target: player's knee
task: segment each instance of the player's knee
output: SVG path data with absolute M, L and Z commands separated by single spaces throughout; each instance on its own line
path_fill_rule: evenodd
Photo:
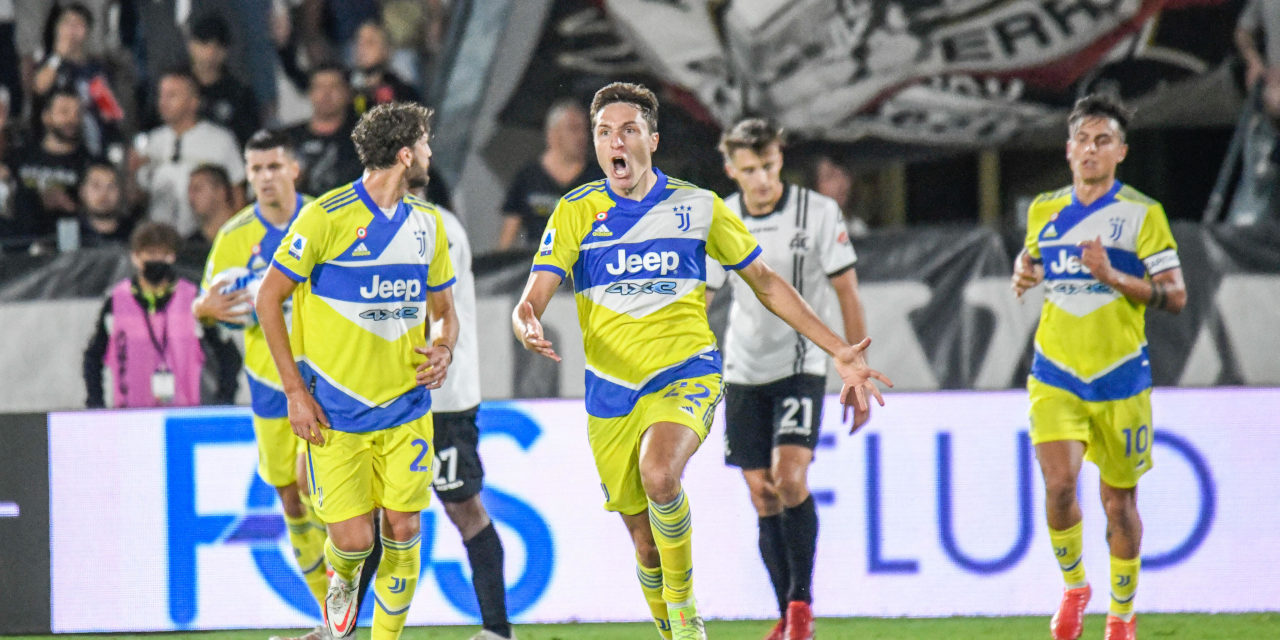
M 782 507 L 782 502 L 777 492 L 772 484 L 766 483 L 753 484 L 750 488 L 750 495 L 753 505 L 757 511 L 758 515 L 763 516 L 775 515 L 781 511 Z
M 1076 504 L 1076 483 L 1074 479 L 1066 477 L 1058 477 L 1046 476 L 1045 483 L 1046 507 L 1055 511 L 1063 511 L 1071 509 Z
M 807 484 L 803 478 L 792 478 L 782 478 L 777 483 L 777 492 L 780 502 L 786 507 L 793 507 L 798 505 L 808 498 L 809 494 Z
M 482 530 L 489 524 L 490 519 L 478 495 L 459 502 L 441 501 L 445 511 L 450 520 L 459 531 L 465 541 Z
M 1103 491 L 1103 507 L 1109 521 L 1121 526 L 1127 526 L 1130 521 L 1137 520 L 1138 516 L 1136 501 L 1136 494 L 1132 491 L 1111 489 Z
M 420 515 L 416 513 L 412 514 L 401 514 L 397 517 L 387 517 L 384 522 L 383 537 L 398 541 L 408 541 L 419 534 L 420 530 Z
M 351 553 L 357 553 L 371 549 L 374 545 L 374 533 L 372 527 L 364 528 L 342 527 L 344 528 L 330 527 L 329 536 L 334 547 L 344 552 Z
M 680 476 L 666 465 L 660 464 L 653 464 L 647 465 L 641 464 L 641 481 L 647 497 L 652 502 L 659 504 L 665 504 L 670 502 L 678 496 L 680 489 Z

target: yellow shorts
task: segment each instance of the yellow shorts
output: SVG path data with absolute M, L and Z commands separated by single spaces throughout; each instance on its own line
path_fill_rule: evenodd
M 642 484 L 638 464 L 638 455 L 641 438 L 651 425 L 661 422 L 670 422 L 687 426 L 696 433 L 700 441 L 705 439 L 713 423 L 716 407 L 722 396 L 722 379 L 720 374 L 710 374 L 675 381 L 658 391 L 641 396 L 629 414 L 615 418 L 588 417 L 589 440 L 605 497 L 604 509 L 630 515 L 641 513 L 649 506 Z
M 1133 488 L 1141 476 L 1153 467 L 1152 444 L 1154 438 L 1149 388 L 1134 396 L 1120 400 L 1092 402 L 1083 400 L 1066 390 L 1029 378 L 1031 437 L 1033 445 L 1051 441 L 1074 440 L 1086 443 L 1086 458 L 1096 464 L 1105 483 L 1116 488 Z
M 287 417 L 281 418 L 264 418 L 254 415 L 252 420 L 258 451 L 259 464 L 258 472 L 263 481 L 275 488 L 295 484 L 297 477 L 297 456 L 305 452 L 306 442 L 294 434 Z
M 369 512 L 378 507 L 404 512 L 416 512 L 425 509 L 429 504 L 434 462 L 432 413 L 428 413 L 421 418 L 399 426 L 367 433 L 353 433 L 323 429 L 324 446 L 307 445 L 308 479 L 312 488 L 312 503 L 319 518 L 326 523 L 340 522 Z

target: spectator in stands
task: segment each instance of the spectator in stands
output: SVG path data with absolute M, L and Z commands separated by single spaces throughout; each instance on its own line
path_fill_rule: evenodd
M 86 107 L 83 112 L 83 139 L 86 149 L 95 156 L 113 155 L 118 160 L 123 158 L 122 134 L 120 127 L 125 114 L 112 88 L 106 65 L 99 58 L 89 55 L 86 45 L 93 22 L 93 17 L 89 9 L 79 1 L 55 7 L 50 17 L 50 28 L 46 30 L 45 56 L 36 71 L 32 83 L 37 102 L 57 90 L 69 90 L 78 94 Z
M 94 161 L 88 165 L 78 191 L 80 204 L 79 215 L 81 224 L 80 241 L 83 247 L 126 246 L 132 227 L 132 221 L 122 206 L 123 201 L 120 176 L 117 169 L 110 163 L 103 161 Z
M 190 206 L 199 224 L 198 228 L 186 238 L 179 262 L 183 264 L 191 264 L 199 268 L 203 267 L 218 231 L 236 212 L 233 203 L 232 194 L 234 190 L 227 173 L 222 166 L 211 164 L 203 164 L 198 166 L 190 173 L 188 185 L 188 198 Z
M 219 15 L 207 14 L 197 18 L 192 22 L 187 48 L 191 63 L 191 72 L 199 86 L 201 101 L 201 117 L 233 132 L 239 145 L 243 145 L 251 134 L 260 127 L 261 121 L 258 104 L 252 89 L 229 73 L 226 63 L 231 35 L 227 22 Z
M 83 179 L 88 160 L 88 155 L 81 142 L 82 108 L 79 96 L 71 89 L 55 89 L 43 102 L 40 112 L 40 119 L 44 134 L 37 142 L 14 152 L 12 169 L 16 180 L 14 232 L 29 236 L 46 236 L 55 232 L 57 218 L 76 216 L 78 207 L 76 199 L 77 187 Z
M 308 97 L 312 107 L 311 119 L 289 127 L 286 132 L 292 141 L 302 171 L 298 183 L 298 192 L 318 197 L 333 188 L 352 182 L 362 174 L 363 168 L 350 137 L 356 121 L 352 108 L 352 93 L 345 69 L 336 63 L 326 63 L 314 67 L 309 74 Z
M 83 372 L 87 393 L 87 407 L 95 408 L 105 407 L 102 371 L 105 365 L 111 372 L 114 407 L 194 406 L 201 403 L 201 378 L 206 358 L 203 348 L 207 346 L 215 356 L 220 376 L 215 400 L 221 405 L 233 402 L 241 357 L 233 342 L 221 340 L 216 331 L 204 332 L 189 311 L 197 293 L 196 285 L 177 276 L 174 267 L 181 240 L 176 228 L 162 223 L 144 223 L 134 231 L 130 240 L 131 259 L 137 275 L 115 284 L 103 305 L 94 334 L 84 354 Z
M 378 21 L 367 21 L 356 31 L 354 51 L 354 67 L 351 83 L 355 91 L 354 104 L 356 113 L 361 114 L 375 106 L 395 101 L 416 101 L 420 99 L 417 92 L 391 70 L 389 65 L 391 52 L 386 31 Z
M 527 165 L 517 173 L 507 193 L 503 209 L 504 222 L 497 245 L 498 250 L 536 246 L 549 217 L 561 196 L 573 188 L 587 182 L 605 177 L 596 163 L 588 161 L 589 121 L 585 110 L 574 100 L 562 100 L 553 104 L 547 112 L 545 123 L 546 148 L 537 161 Z
M 851 236 L 858 237 L 865 235 L 868 231 L 867 223 L 853 211 L 857 200 L 854 196 L 854 175 L 850 169 L 826 155 L 820 155 L 814 167 L 814 190 L 835 200 L 843 214 L 845 222 Z
M 200 101 L 196 79 L 184 71 L 169 71 L 160 78 L 158 108 L 163 124 L 140 138 L 130 162 L 137 183 L 148 199 L 148 219 L 173 224 L 183 236 L 191 234 L 200 225 L 188 202 L 187 185 L 192 168 L 205 163 L 219 165 L 227 171 L 233 185 L 233 200 L 237 208 L 244 199 L 239 189 L 245 178 L 243 162 L 234 136 L 226 129 L 199 117 Z
M 352 41 L 359 27 L 369 21 L 378 19 L 380 2 L 376 0 L 301 0 L 299 27 L 299 41 L 306 49 L 307 57 L 313 61 L 349 60 L 349 56 L 340 56 L 334 52 L 334 44 L 342 48 Z
M 1246 84 L 1251 89 L 1261 81 L 1263 87 L 1264 106 L 1273 118 L 1280 116 L 1280 5 L 1262 0 L 1248 0 L 1239 17 L 1235 34 L 1235 43 L 1246 64 Z M 1262 36 L 1265 46 L 1259 49 L 1256 38 Z

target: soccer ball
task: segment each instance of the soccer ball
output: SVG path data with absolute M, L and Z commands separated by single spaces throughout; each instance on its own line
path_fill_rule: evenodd
M 261 281 L 260 277 L 246 267 L 231 267 L 216 275 L 211 282 L 211 288 L 216 289 L 223 293 L 231 293 L 243 290 L 249 294 L 249 300 L 238 305 L 232 310 L 239 315 L 234 321 L 218 323 L 228 329 L 241 330 L 256 325 L 258 321 L 254 307 L 254 303 Z

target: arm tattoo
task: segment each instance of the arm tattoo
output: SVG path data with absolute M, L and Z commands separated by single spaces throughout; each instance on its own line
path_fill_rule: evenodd
M 1152 290 L 1148 303 L 1148 306 L 1159 309 L 1164 309 L 1167 301 L 1167 297 L 1163 283 L 1157 282 L 1153 282 L 1151 286 Z

